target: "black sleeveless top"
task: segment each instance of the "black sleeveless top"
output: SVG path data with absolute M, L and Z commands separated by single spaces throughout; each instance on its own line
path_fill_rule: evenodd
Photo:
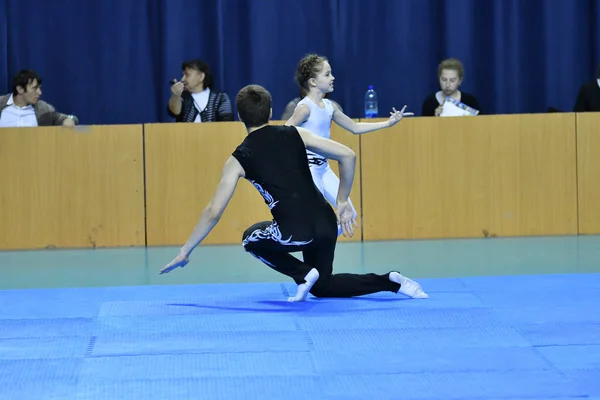
M 245 178 L 254 185 L 270 209 L 274 220 L 281 226 L 287 226 L 297 231 L 302 226 L 314 225 L 315 222 L 333 217 L 335 222 L 335 213 L 324 197 L 314 184 L 308 162 L 304 143 L 296 128 L 291 126 L 282 126 L 268 125 L 249 134 L 232 154 L 241 164 L 245 172 Z

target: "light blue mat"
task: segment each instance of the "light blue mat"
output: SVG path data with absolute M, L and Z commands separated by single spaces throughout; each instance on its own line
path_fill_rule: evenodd
M 23 399 L 246 399 L 391 399 L 600 399 L 600 287 L 600 274 L 487 277 L 419 280 L 432 298 L 425 300 L 413 300 L 387 293 L 352 299 L 317 299 L 310 297 L 306 303 L 292 304 L 285 302 L 287 295 L 296 291 L 293 283 L 238 284 L 18 290 L 0 291 L 0 400 Z

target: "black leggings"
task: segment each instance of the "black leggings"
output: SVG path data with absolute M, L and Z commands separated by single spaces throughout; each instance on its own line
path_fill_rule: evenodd
M 243 243 L 245 250 L 275 270 L 292 278 L 298 284 L 305 283 L 305 277 L 312 268 L 317 268 L 320 277 L 309 293 L 317 297 L 341 297 L 345 298 L 370 294 L 384 291 L 397 292 L 400 285 L 389 280 L 389 274 L 379 275 L 373 273 L 363 274 L 353 274 L 347 273 L 333 274 L 333 263 L 337 237 L 337 225 L 322 233 L 318 232 L 311 238 L 304 240 L 294 240 L 294 235 L 283 235 L 277 223 L 272 221 L 265 221 L 253 225 L 244 232 Z M 302 251 L 304 262 L 288 253 Z

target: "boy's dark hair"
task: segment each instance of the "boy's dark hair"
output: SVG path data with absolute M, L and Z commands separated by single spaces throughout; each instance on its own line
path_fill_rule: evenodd
M 263 87 L 259 85 L 248 85 L 240 90 L 236 97 L 236 105 L 241 121 L 249 128 L 261 126 L 267 124 L 270 118 L 272 103 L 272 98 L 269 92 Z

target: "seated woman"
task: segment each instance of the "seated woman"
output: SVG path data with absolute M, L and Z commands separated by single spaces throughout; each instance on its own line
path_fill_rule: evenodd
M 172 95 L 169 100 L 167 109 L 169 116 L 175 118 L 176 122 L 204 122 L 233 121 L 233 112 L 230 100 L 226 93 L 212 91 L 213 78 L 208 64 L 200 60 L 185 61 L 182 65 L 183 76 L 180 82 L 173 80 L 171 88 Z
M 438 77 L 441 90 L 430 94 L 424 101 L 422 105 L 422 116 L 441 116 L 443 109 L 443 105 L 447 97 L 451 98 L 479 111 L 480 107 L 476 97 L 468 93 L 459 91 L 459 88 L 463 81 L 464 75 L 464 68 L 461 62 L 453 57 L 442 61 L 438 67 Z

